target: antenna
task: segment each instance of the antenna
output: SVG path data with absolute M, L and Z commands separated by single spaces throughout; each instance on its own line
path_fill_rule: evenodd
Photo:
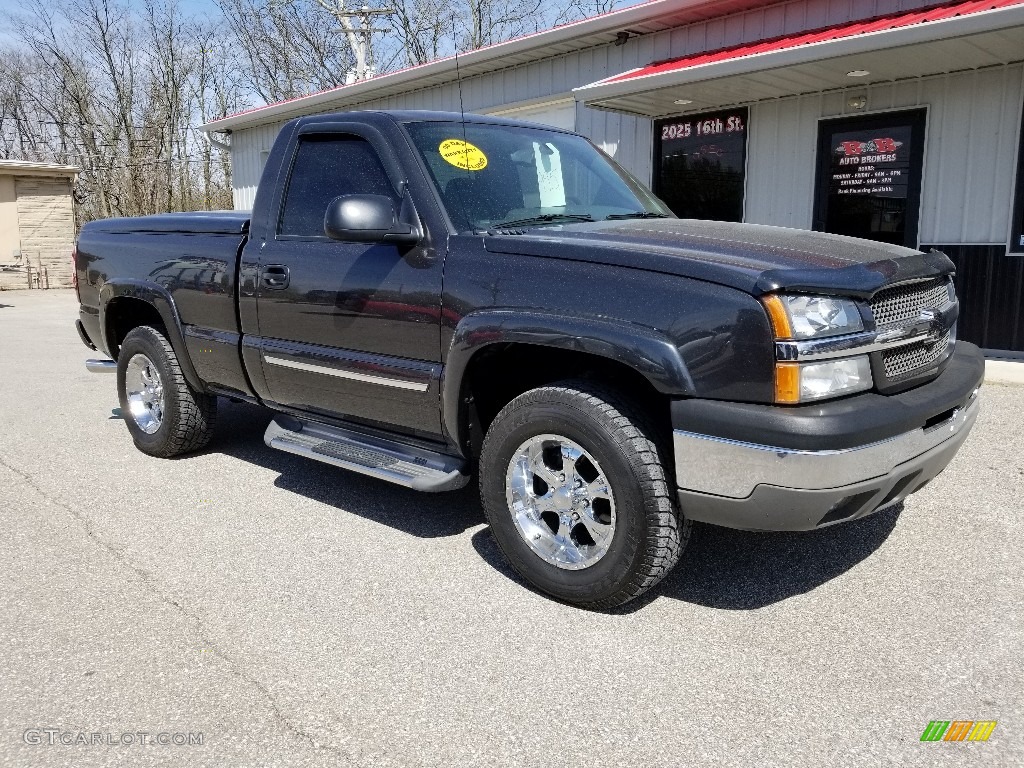
M 460 112 L 462 127 L 464 146 L 468 144 L 463 98 L 461 83 L 461 73 L 459 65 L 459 61 L 458 42 L 456 29 L 456 18 L 454 14 L 452 17 L 452 26 L 457 85 L 458 89 Z M 469 152 L 467 145 L 465 148 L 467 165 L 468 167 Z M 472 178 L 472 173 L 467 176 Z

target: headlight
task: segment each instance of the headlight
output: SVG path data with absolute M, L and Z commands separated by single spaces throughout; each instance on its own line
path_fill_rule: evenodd
M 810 363 L 776 363 L 776 402 L 786 404 L 794 404 L 841 396 L 869 389 L 873 386 L 870 363 L 867 355 Z
M 762 299 L 772 325 L 778 348 L 793 347 L 800 341 L 815 347 L 818 339 L 854 334 L 864 330 L 864 325 L 858 306 L 853 300 L 837 297 L 798 295 L 768 295 Z M 797 404 L 837 397 L 871 389 L 873 385 L 870 361 L 867 355 L 852 356 L 809 362 L 790 362 L 800 357 L 781 356 L 775 368 L 775 402 L 783 404 Z
M 763 299 L 778 339 L 805 339 L 847 334 L 862 331 L 864 326 L 857 304 L 852 300 L 836 297 L 796 295 L 770 295 Z

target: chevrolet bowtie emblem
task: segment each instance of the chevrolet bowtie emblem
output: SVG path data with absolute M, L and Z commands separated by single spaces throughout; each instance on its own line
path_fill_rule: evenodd
M 920 331 L 925 333 L 930 337 L 927 343 L 933 343 L 938 341 L 944 329 L 942 320 L 945 317 L 941 311 L 934 309 L 925 309 L 920 312 L 918 323 L 916 324 Z

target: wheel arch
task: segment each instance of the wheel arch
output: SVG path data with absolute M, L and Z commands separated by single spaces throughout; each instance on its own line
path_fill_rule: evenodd
M 104 348 L 113 359 L 117 359 L 121 343 L 128 332 L 135 327 L 152 324 L 158 320 L 178 360 L 181 371 L 189 385 L 198 391 L 205 391 L 205 386 L 195 370 L 185 345 L 180 317 L 172 296 L 167 290 L 156 284 L 144 281 L 124 279 L 105 282 L 100 292 L 99 301 L 99 319 Z
M 694 395 L 694 384 L 677 348 L 666 336 L 651 328 L 595 318 L 565 316 L 552 313 L 505 310 L 488 310 L 466 315 L 457 326 L 442 373 L 441 390 L 443 427 L 449 440 L 467 457 L 473 457 L 489 420 L 509 401 L 528 389 L 585 372 L 604 378 L 615 377 L 612 383 L 667 402 L 669 396 L 685 397 Z M 527 355 L 550 369 L 544 375 L 518 377 L 515 365 L 500 364 L 489 370 L 504 386 L 505 395 L 479 413 L 473 398 L 475 382 L 483 366 L 498 361 L 522 360 Z

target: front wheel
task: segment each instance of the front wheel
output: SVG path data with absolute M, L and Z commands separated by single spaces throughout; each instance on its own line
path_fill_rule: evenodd
M 119 351 L 117 365 L 117 382 L 121 411 L 137 448 L 146 454 L 166 458 L 201 449 L 209 442 L 216 418 L 216 398 L 193 390 L 183 376 L 173 348 L 159 329 L 142 325 L 128 333 Z
M 690 523 L 680 516 L 663 464 L 654 430 L 645 413 L 614 392 L 587 382 L 566 382 L 532 390 L 516 398 L 501 411 L 487 430 L 480 461 L 480 484 L 485 513 L 497 543 L 514 568 L 531 584 L 556 598 L 591 609 L 608 609 L 629 601 L 657 584 L 673 568 L 689 538 Z

